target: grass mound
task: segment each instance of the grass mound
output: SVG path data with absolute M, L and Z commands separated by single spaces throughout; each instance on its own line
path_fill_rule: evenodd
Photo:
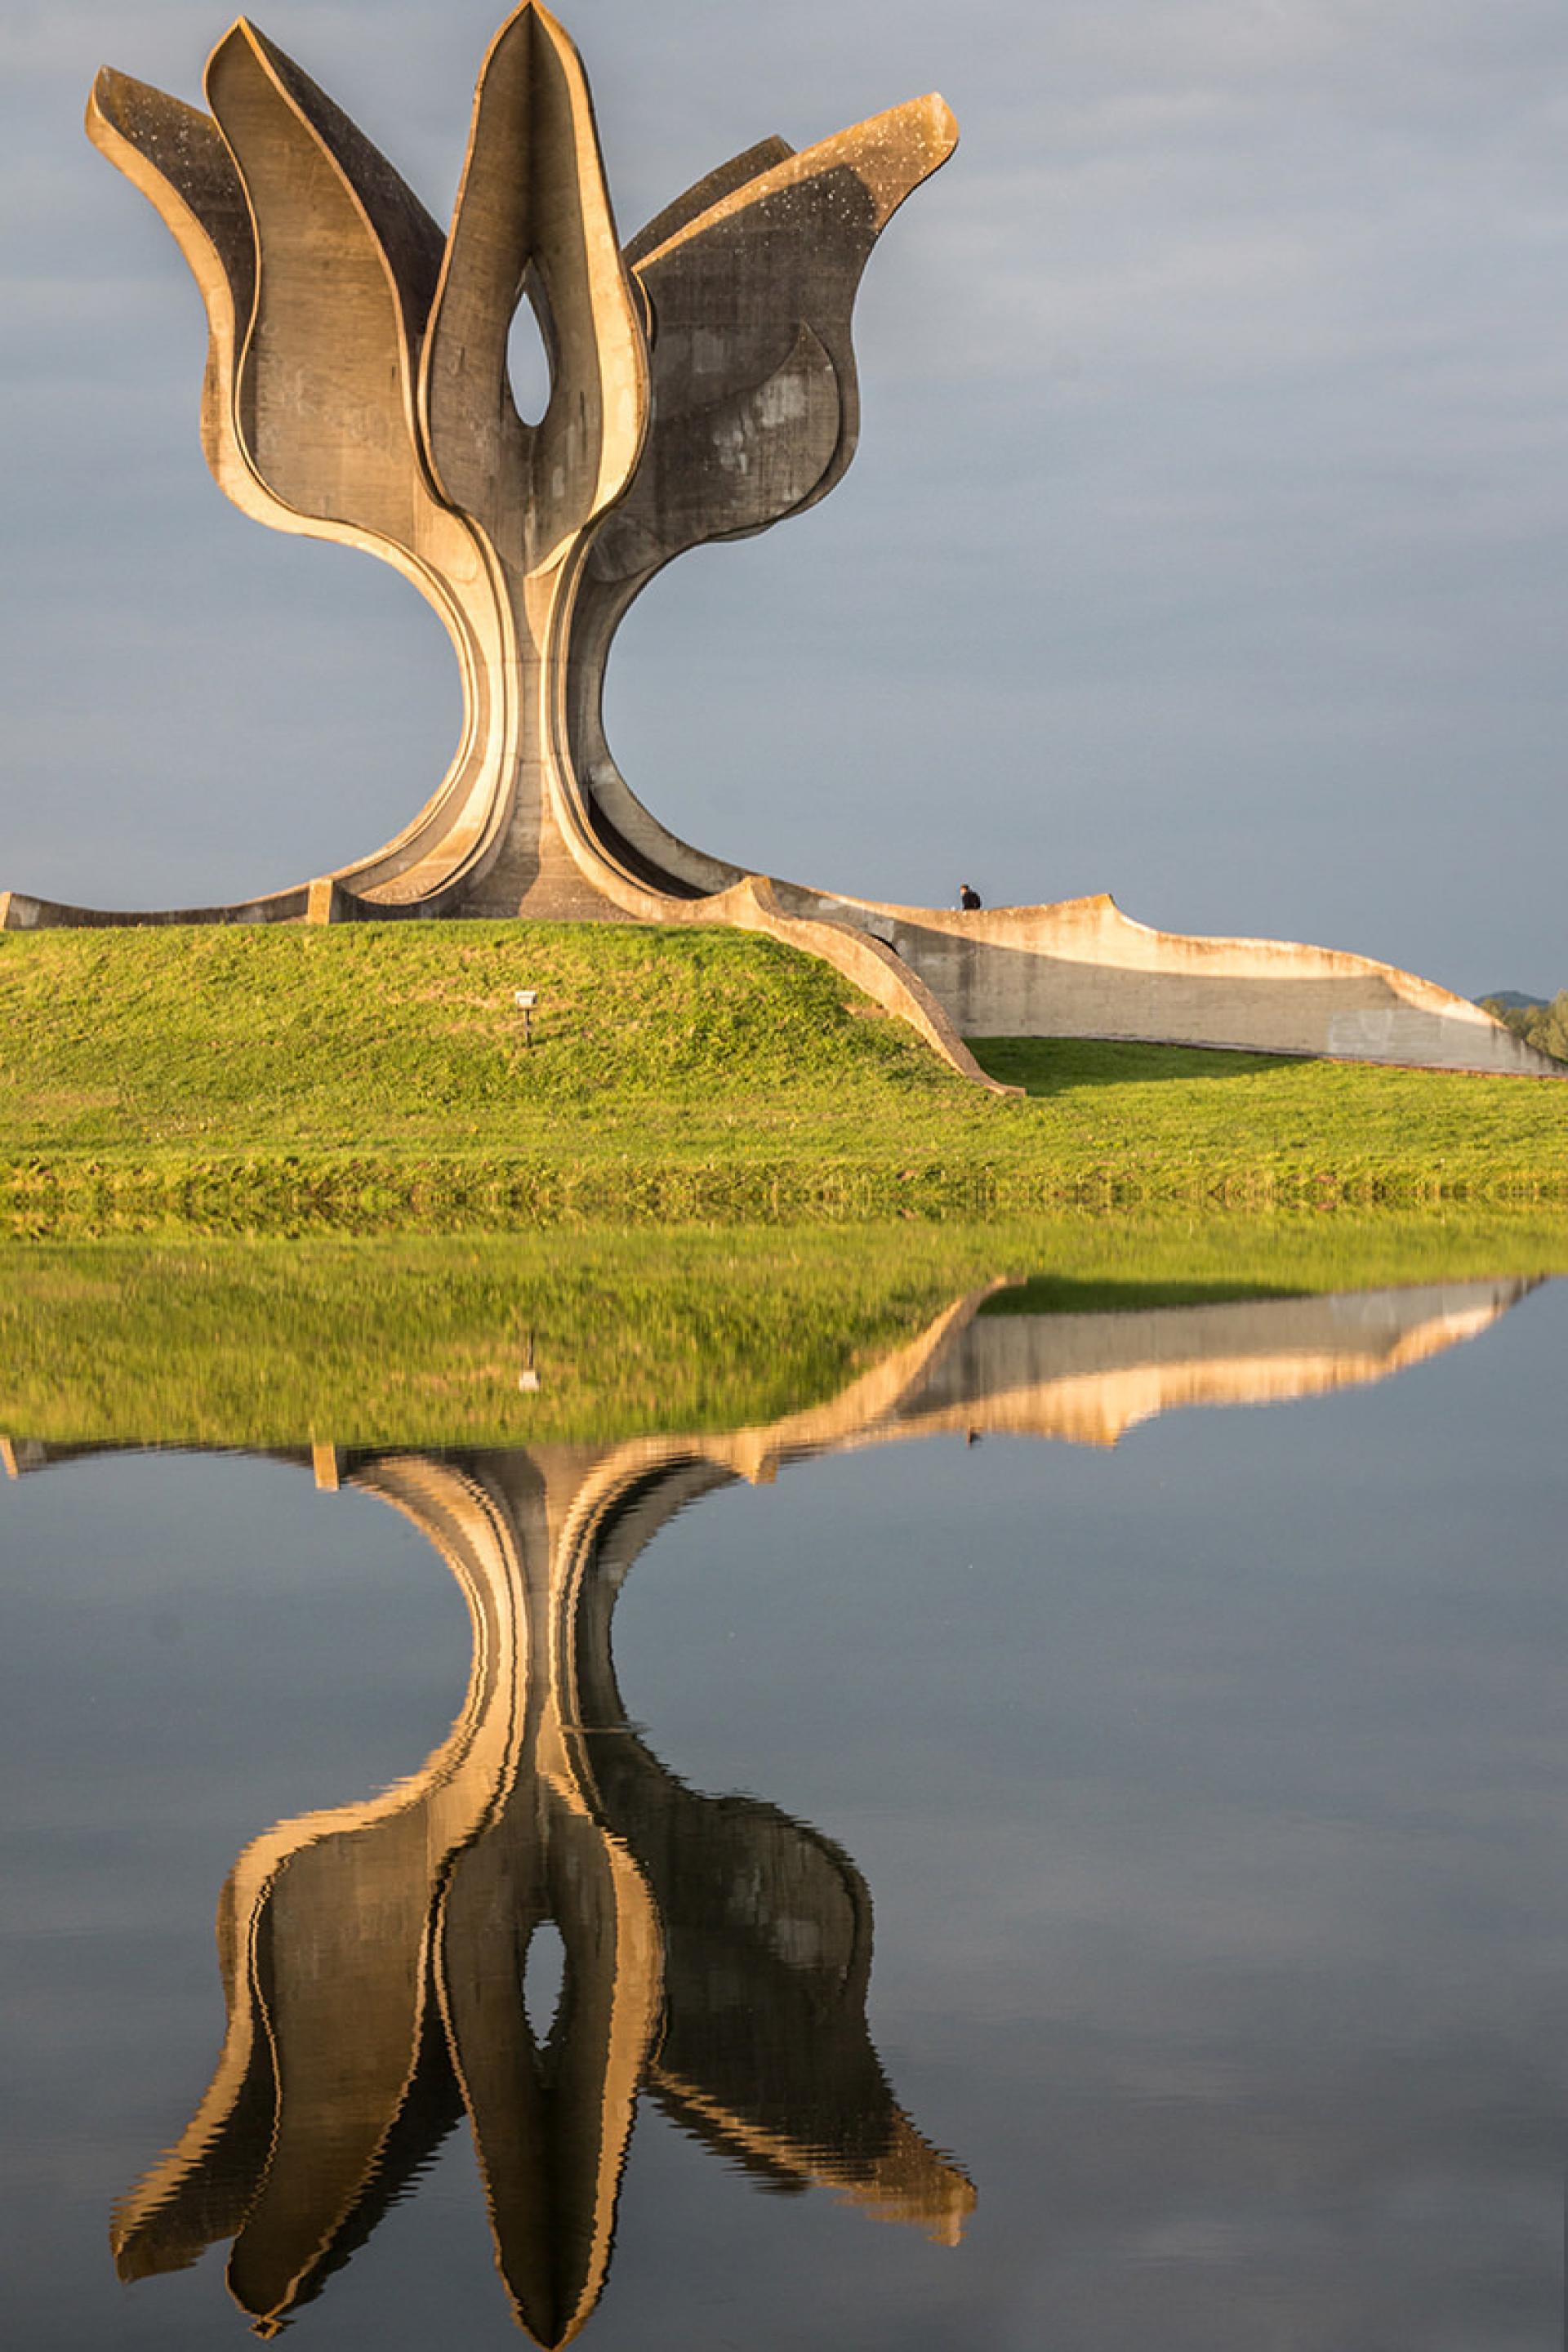
M 660 1222 L 986 1215 L 1083 1202 L 1568 1200 L 1568 1097 L 1552 1084 L 1082 1041 L 973 1040 L 986 1067 L 1026 1089 L 1026 1100 L 998 1100 L 964 1083 L 826 966 L 763 939 L 723 930 L 468 923 L 0 935 L 0 1212 L 22 1233 L 170 1228 L 287 1232 L 310 1224 L 453 1229 L 616 1217 Z M 536 989 L 535 1044 L 527 1049 L 513 992 Z
M 469 923 L 321 929 L 244 927 L 0 937 L 0 1013 L 5 1036 L 6 1142 L 26 1148 L 116 1149 L 131 1144 L 304 1145 L 315 1150 L 506 1144 L 545 1125 L 613 1121 L 621 1107 L 701 1105 L 721 1090 L 735 1108 L 838 1086 L 939 1095 L 955 1085 L 902 1025 L 868 1011 L 836 971 L 764 939 L 729 930 Z M 531 1048 L 513 997 L 521 987 L 538 992 Z

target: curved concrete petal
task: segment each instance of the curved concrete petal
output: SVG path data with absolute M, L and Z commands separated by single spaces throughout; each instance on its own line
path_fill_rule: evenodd
M 420 241 L 411 199 L 397 207 L 399 268 L 382 246 L 355 176 L 389 187 L 396 175 L 355 131 L 353 136 L 303 74 L 242 19 L 216 48 L 206 68 L 206 92 L 213 113 L 231 150 L 254 217 L 261 259 L 254 312 L 238 362 L 237 410 L 240 436 L 262 481 L 299 514 L 352 535 L 364 533 L 418 557 L 435 503 L 423 480 L 413 427 L 412 368 L 405 312 L 417 309 Z
M 594 580 L 641 581 L 679 553 L 712 539 L 752 536 L 806 501 L 831 465 L 839 447 L 844 411 L 836 372 L 818 336 L 804 322 L 781 364 L 763 380 L 668 416 L 657 415 L 648 450 L 629 492 L 596 534 L 589 570 Z
M 422 364 L 421 405 L 430 464 L 447 499 L 479 521 L 509 564 L 527 572 L 546 569 L 626 485 L 641 448 L 647 411 L 647 365 L 641 317 L 618 248 L 587 87 L 577 52 L 552 16 L 526 0 L 494 39 L 479 78 L 468 148 Z M 531 427 L 518 415 L 507 374 L 507 346 L 511 320 L 525 292 L 534 303 L 552 362 L 552 395 L 542 420 Z
M 792 157 L 796 152 L 788 142 L 774 134 L 763 139 L 704 175 L 648 221 L 624 248 L 624 259 L 634 271 L 644 258 L 693 223 L 718 203 Z
M 570 764 L 620 838 L 649 863 L 670 895 L 697 896 L 730 888 L 742 872 L 683 843 L 647 811 L 617 768 L 602 719 L 604 676 L 613 639 L 632 603 L 665 564 L 697 544 L 753 534 L 823 499 L 849 467 L 858 437 L 858 394 L 851 331 L 855 294 L 878 236 L 900 204 L 953 152 L 958 129 L 943 100 L 931 95 L 887 112 L 796 154 L 769 141 L 698 184 L 648 226 L 628 249 L 653 315 L 652 409 L 647 448 L 625 500 L 600 526 L 574 618 L 567 691 Z
M 252 27 L 241 24 L 218 47 L 207 72 L 232 131 L 276 170 L 301 168 L 314 236 L 328 239 L 327 254 L 300 250 L 290 211 L 267 250 L 261 325 L 256 327 L 257 233 L 251 195 L 232 147 L 212 118 L 117 73 L 100 76 L 88 113 L 89 136 L 158 207 L 194 270 L 207 307 L 210 341 L 203 417 L 203 445 L 218 484 L 243 511 L 271 527 L 358 546 L 394 564 L 433 605 L 456 646 L 465 694 L 465 731 L 450 770 L 426 807 L 384 848 L 345 868 L 338 880 L 354 893 L 424 902 L 482 869 L 499 825 L 492 780 L 508 730 L 506 616 L 472 527 L 441 508 L 423 481 L 413 437 L 411 348 L 422 331 L 443 248 L 440 233 L 394 170 L 302 71 Z M 309 918 L 310 893 L 304 885 L 226 908 L 173 909 L 153 918 L 48 905 L 0 908 L 8 922 L 298 920 Z M 310 448 L 269 482 L 255 463 L 257 435 L 289 452 L 301 415 L 335 482 L 311 474 Z M 357 298 L 384 384 L 399 386 L 389 417 L 365 390 L 366 351 L 343 335 L 355 312 L 334 308 L 342 287 Z M 353 433 L 340 434 L 331 393 L 335 370 L 337 407 L 373 420 L 379 452 L 356 466 Z M 242 432 L 237 392 L 237 355 L 243 352 L 250 428 Z M 315 324 L 303 316 L 314 275 Z M 310 410 L 310 385 L 330 394 Z
M 933 94 L 885 112 L 789 158 L 731 192 L 637 262 L 655 315 L 655 423 L 765 379 L 782 365 L 800 323 L 810 325 L 837 373 L 843 417 L 836 459 L 804 504 L 825 497 L 847 470 L 858 436 L 858 401 L 851 329 L 854 298 L 876 239 L 904 199 L 947 160 L 958 143 L 957 124 L 942 99 Z
M 217 485 L 251 519 L 288 528 L 288 513 L 258 482 L 237 439 L 234 411 L 236 357 L 251 319 L 257 276 L 256 243 L 249 208 L 228 147 L 209 116 L 155 88 L 106 68 L 97 76 L 85 116 L 89 139 L 155 205 L 195 276 L 206 309 L 209 340 L 201 415 L 203 450 Z

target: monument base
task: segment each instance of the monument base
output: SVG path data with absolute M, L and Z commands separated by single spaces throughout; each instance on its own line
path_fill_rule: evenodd
M 1187 936 L 1155 930 L 1126 918 L 1107 893 L 1044 906 L 959 912 L 860 901 L 752 875 L 707 897 L 681 898 L 646 889 L 606 873 L 613 897 L 584 881 L 548 919 L 716 925 L 760 931 L 828 961 L 888 1012 L 909 1022 L 952 1069 L 996 1092 L 1010 1092 L 978 1068 L 964 1037 L 1044 1036 L 1143 1042 L 1483 1074 L 1563 1078 L 1568 1069 L 1534 1049 L 1476 1004 L 1401 969 L 1354 954 L 1283 941 Z M 542 919 L 530 904 L 519 914 L 492 886 L 450 905 L 436 898 L 401 904 L 363 898 L 332 877 L 272 897 L 216 908 L 139 912 L 89 909 L 13 892 L 0 893 L 0 930 L 227 923 L 380 921 L 447 918 Z

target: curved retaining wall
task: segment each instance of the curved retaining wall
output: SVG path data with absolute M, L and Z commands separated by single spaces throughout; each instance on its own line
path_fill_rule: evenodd
M 1480 1007 L 1415 975 L 1359 955 L 1286 942 L 1172 935 L 1130 920 L 1105 894 L 1047 906 L 959 913 L 842 899 L 777 885 L 777 898 L 790 911 L 857 925 L 894 950 L 966 1036 L 1072 1036 L 1167 1043 L 1485 1073 L 1563 1077 L 1568 1070 L 1528 1045 Z
M 311 886 L 304 885 L 257 900 L 199 908 L 129 911 L 89 908 L 41 898 L 15 890 L 0 891 L 0 931 L 48 929 L 122 928 L 256 924 L 304 920 L 307 917 Z

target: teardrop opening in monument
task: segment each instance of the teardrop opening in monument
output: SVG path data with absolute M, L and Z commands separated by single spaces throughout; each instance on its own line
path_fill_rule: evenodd
M 564 1991 L 566 1969 L 566 1949 L 561 1932 L 552 1922 L 544 1921 L 535 1927 L 528 1941 L 521 1969 L 524 2011 L 535 2043 L 542 2046 L 549 2038 L 560 2011 Z
M 539 316 L 531 295 L 525 292 L 513 315 L 508 339 L 508 375 L 513 404 L 522 423 L 537 427 L 548 409 L 552 387 L 552 373 L 547 344 Z

